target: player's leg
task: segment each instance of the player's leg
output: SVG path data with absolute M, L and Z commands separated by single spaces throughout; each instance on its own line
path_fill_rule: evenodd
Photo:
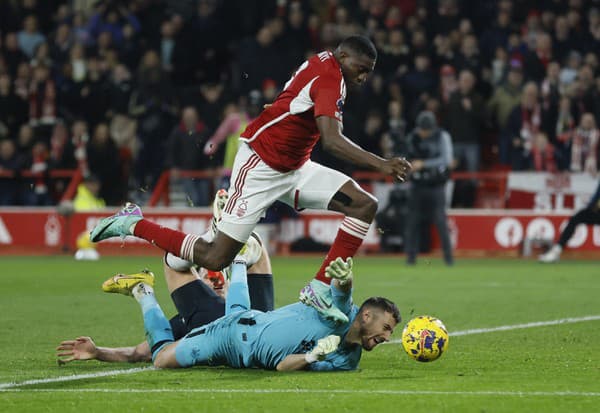
M 274 310 L 274 293 L 272 269 L 269 255 L 264 245 L 263 244 L 261 258 L 253 265 L 248 268 L 247 280 L 251 306 L 252 309 L 254 309 L 265 312 Z
M 314 162 L 308 161 L 297 171 L 296 186 L 286 199 L 281 199 L 296 209 L 308 208 L 313 209 L 325 209 L 343 213 L 345 217 L 340 226 L 333 243 L 324 261 L 315 278 L 329 285 L 331 280 L 324 276 L 324 272 L 329 263 L 339 257 L 345 259 L 354 256 L 366 236 L 377 210 L 377 200 L 370 194 L 362 189 L 354 180 L 342 173 Z
M 156 299 L 153 288 L 154 281 L 154 277 L 149 271 L 137 274 L 129 275 L 118 274 L 106 281 L 103 285 L 103 290 L 107 292 L 119 293 L 125 295 L 133 296 L 140 306 L 142 313 L 147 342 L 156 365 L 156 356 L 174 343 L 174 339 L 171 327 Z M 174 368 L 178 366 L 175 360 L 163 355 L 160 364 L 161 367 L 170 367 Z
M 412 265 L 416 263 L 416 258 L 418 254 L 420 241 L 420 232 L 421 210 L 420 189 L 414 186 L 410 188 L 408 200 L 408 213 L 406 221 L 404 249 L 406 254 L 407 264 Z
M 225 314 L 225 301 L 206 282 L 201 279 L 201 275 L 197 271 L 193 270 L 183 272 L 179 272 L 169 267 L 165 259 L 164 268 L 165 277 L 170 294 L 184 328 L 177 331 L 184 331 L 181 335 L 176 334 L 175 326 L 171 322 L 173 330 L 176 339 L 186 334 L 193 329 L 209 323 L 221 317 Z
M 558 261 L 563 250 L 573 235 L 576 229 L 579 224 L 600 224 L 600 211 L 594 210 L 590 208 L 586 208 L 579 211 L 570 218 L 566 226 L 560 235 L 558 242 L 554 245 L 545 253 L 539 256 L 539 261 L 545 263 L 550 263 Z
M 288 182 L 284 175 L 270 168 L 246 145 L 241 145 L 237 155 L 232 176 L 232 186 L 229 192 L 230 197 L 223 212 L 223 217 L 218 226 L 219 230 L 212 240 L 211 233 L 204 236 L 188 234 L 161 226 L 144 219 L 138 206 L 129 204 L 115 215 L 101 220 L 91 233 L 91 241 L 96 242 L 116 236 L 124 237 L 131 235 L 144 239 L 164 250 L 207 269 L 218 271 L 227 266 L 248 241 L 248 249 L 258 242 L 249 239 L 250 234 L 266 210 L 272 203 L 286 192 Z M 260 247 L 255 245 L 255 250 Z
M 250 298 L 248 290 L 246 262 L 242 261 L 234 260 L 231 265 L 231 279 L 225 302 L 225 314 L 228 315 L 236 312 L 250 310 Z
M 442 245 L 444 260 L 447 265 L 453 265 L 452 245 L 450 239 L 449 231 L 447 223 L 445 194 L 445 190 L 444 186 L 430 188 L 431 193 L 431 202 L 430 204 L 433 209 L 433 221 L 437 229 Z
M 354 256 L 367 234 L 370 225 L 374 218 L 377 208 L 377 202 L 373 196 L 361 189 L 357 183 L 347 176 L 340 172 L 309 161 L 298 170 L 294 189 L 282 200 L 297 209 L 307 208 L 316 209 L 326 209 L 340 212 L 346 215 L 340 226 L 333 243 L 314 279 L 300 292 L 300 300 L 306 304 L 312 306 L 327 318 L 345 322 L 348 318 L 332 304 L 329 286 L 330 280 L 325 275 L 325 268 L 334 260 L 339 257 L 343 259 Z

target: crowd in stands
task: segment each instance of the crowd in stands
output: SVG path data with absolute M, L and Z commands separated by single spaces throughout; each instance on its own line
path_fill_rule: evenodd
M 404 136 L 413 127 L 416 114 L 424 109 L 432 110 L 453 138 L 457 170 L 508 169 L 519 170 L 597 172 L 600 131 L 600 0 L 122 0 L 7 0 L 0 2 L 0 205 L 55 205 L 66 182 L 41 178 L 18 178 L 20 170 L 44 172 L 54 169 L 80 169 L 86 175 L 94 175 L 101 182 L 100 195 L 111 206 L 136 194 L 141 197 L 151 189 L 164 169 L 218 169 L 226 159 L 223 129 L 215 136 L 224 119 L 239 128 L 247 122 L 250 103 L 258 94 L 262 104 L 272 101 L 295 69 L 307 56 L 326 48 L 332 48 L 347 35 L 362 33 L 372 38 L 379 52 L 376 68 L 364 89 L 348 97 L 344 110 L 344 133 L 368 150 L 388 157 L 400 153 Z M 350 173 L 353 169 L 318 150 L 315 154 L 319 161 Z M 17 171 L 13 178 L 1 178 L 8 171 Z M 198 194 L 197 203 L 208 202 Z

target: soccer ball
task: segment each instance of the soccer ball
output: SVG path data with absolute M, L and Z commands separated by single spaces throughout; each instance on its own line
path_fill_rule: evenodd
M 438 359 L 448 347 L 449 335 L 444 325 L 439 319 L 429 316 L 419 316 L 410 320 L 405 327 L 402 333 L 402 344 L 404 349 L 411 358 L 421 362 L 429 362 Z

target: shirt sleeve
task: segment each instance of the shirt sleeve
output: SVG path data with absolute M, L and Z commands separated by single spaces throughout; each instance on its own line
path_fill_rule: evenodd
M 353 304 L 352 295 L 352 289 L 348 292 L 344 292 L 335 287 L 333 282 L 330 287 L 331 289 L 332 299 L 333 303 L 337 308 L 345 314 L 349 315 L 352 309 Z
M 318 78 L 313 82 L 310 93 L 311 98 L 314 103 L 314 114 L 315 118 L 319 116 L 326 116 L 334 118 L 341 122 L 342 118 L 344 100 L 341 93 L 341 80 L 337 80 L 332 76 L 324 76 Z

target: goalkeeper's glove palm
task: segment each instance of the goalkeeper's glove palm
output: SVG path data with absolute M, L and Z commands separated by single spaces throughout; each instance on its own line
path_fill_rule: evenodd
M 323 360 L 325 356 L 335 351 L 338 347 L 341 340 L 339 336 L 335 335 L 330 335 L 326 337 L 318 340 L 317 345 L 308 353 L 306 353 L 305 358 L 308 363 L 314 363 L 312 362 Z
M 352 269 L 353 265 L 353 261 L 351 257 L 348 257 L 345 261 L 340 257 L 339 257 L 329 263 L 325 270 L 325 275 L 330 278 L 337 279 L 342 286 L 352 280 L 353 274 Z

